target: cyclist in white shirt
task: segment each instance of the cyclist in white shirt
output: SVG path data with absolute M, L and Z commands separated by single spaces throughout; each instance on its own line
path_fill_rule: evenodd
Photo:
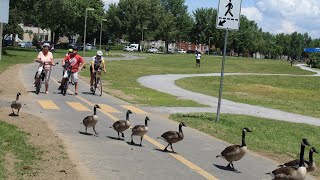
M 197 51 L 195 55 L 196 61 L 196 67 L 200 68 L 200 65 L 201 53 Z

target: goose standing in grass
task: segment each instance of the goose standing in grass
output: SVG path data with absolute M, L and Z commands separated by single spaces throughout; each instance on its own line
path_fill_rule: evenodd
M 182 125 L 183 126 L 187 127 L 186 126 L 182 121 L 179 125 L 179 132 L 173 131 L 168 131 L 162 134 L 161 137 L 156 138 L 158 139 L 160 138 L 164 140 L 169 144 L 165 147 L 164 151 L 167 151 L 167 148 L 170 144 L 172 152 L 174 152 L 172 145 L 174 143 L 176 143 L 182 140 L 183 140 L 184 136 L 182 129 Z
M 96 124 L 98 121 L 98 116 L 96 114 L 96 109 L 99 108 L 100 108 L 100 106 L 96 104 L 94 107 L 94 114 L 92 116 L 88 116 L 84 118 L 82 123 L 85 127 L 85 133 L 87 133 L 87 128 L 89 127 L 93 127 L 93 132 L 94 130 L 95 134 L 98 134 L 95 129 Z
M 21 108 L 21 102 L 19 101 L 19 97 L 21 94 L 19 91 L 16 96 L 16 100 L 11 103 L 11 108 L 14 116 L 15 115 L 19 115 L 19 112 Z M 13 109 L 17 109 L 17 111 L 18 109 L 17 114 L 15 114 Z
M 117 132 L 118 134 L 118 139 L 120 139 L 119 133 L 122 133 L 122 137 L 124 138 L 124 133 L 122 132 L 126 130 L 130 127 L 129 114 L 132 114 L 132 111 L 130 110 L 129 109 L 126 113 L 126 120 L 119 120 L 114 123 L 113 126 L 108 127 L 111 128 L 113 127 Z
M 148 121 L 150 121 L 149 117 L 147 116 L 145 119 L 145 125 L 137 125 L 132 128 L 131 140 L 131 144 L 135 144 L 133 140 L 133 136 L 140 136 L 141 138 L 140 144 L 138 145 L 142 146 L 142 141 L 143 137 L 148 131 Z
M 307 170 L 304 164 L 304 156 L 305 146 L 310 146 L 310 144 L 307 139 L 302 139 L 300 150 L 300 154 L 299 163 L 298 167 L 288 166 L 279 168 L 271 172 L 265 174 L 269 174 L 274 180 L 281 180 L 285 179 L 292 180 L 303 180 L 305 179 L 307 174 Z
M 313 153 L 318 153 L 318 152 L 315 147 L 311 147 L 309 151 L 309 161 L 304 160 L 304 163 L 306 167 L 307 171 L 307 172 L 311 172 L 315 170 L 316 169 L 316 165 L 313 158 Z M 299 167 L 299 165 L 300 159 L 297 159 L 290 161 L 281 165 L 278 166 L 280 167 L 287 167 L 285 166 Z
M 217 157 L 222 157 L 226 159 L 229 163 L 227 166 L 228 168 L 232 168 L 235 172 L 239 172 L 234 168 L 233 161 L 237 161 L 243 158 L 247 151 L 246 141 L 245 140 L 245 136 L 246 132 L 253 132 L 248 128 L 243 128 L 242 131 L 242 144 L 240 145 L 232 145 L 225 148 L 221 153 L 222 154 L 215 157 L 219 158 Z

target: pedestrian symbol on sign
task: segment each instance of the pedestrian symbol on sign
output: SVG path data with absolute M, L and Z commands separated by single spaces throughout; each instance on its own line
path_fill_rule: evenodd
M 226 13 L 225 14 L 226 17 L 228 13 L 233 17 L 233 13 L 232 15 L 231 10 L 233 7 L 233 6 L 231 2 L 231 0 L 230 1 L 225 7 L 228 7 L 228 9 Z

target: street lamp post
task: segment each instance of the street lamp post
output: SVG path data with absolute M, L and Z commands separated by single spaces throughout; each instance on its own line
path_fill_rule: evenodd
M 107 19 L 101 19 L 101 23 L 100 36 L 100 49 L 101 51 L 101 46 L 102 32 L 102 23 L 103 21 L 107 21 Z
M 85 49 L 86 35 L 86 29 L 87 15 L 87 11 L 92 11 L 95 9 L 93 8 L 86 8 L 85 19 L 84 34 L 83 50 L 83 55 L 85 55 Z
M 143 37 L 144 33 L 143 35 L 144 31 L 143 30 L 148 28 L 144 27 L 142 29 L 142 44 L 144 40 L 144 35 Z M 140 48 L 142 54 L 142 45 Z
M 208 55 L 210 55 L 210 40 L 214 37 L 209 37 L 209 44 L 208 51 Z

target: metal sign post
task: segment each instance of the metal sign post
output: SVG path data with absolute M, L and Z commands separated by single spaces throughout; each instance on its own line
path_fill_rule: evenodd
M 9 19 L 9 0 L 1 0 L 0 3 L 0 59 L 1 61 L 2 49 L 2 44 L 3 38 L 2 40 L 3 34 L 3 23 L 8 23 Z
M 225 37 L 223 57 L 222 61 L 221 74 L 220 82 L 219 95 L 218 103 L 217 112 L 216 121 L 219 121 L 220 113 L 221 102 L 222 94 L 223 84 L 224 72 L 225 58 L 226 52 L 226 48 L 228 35 L 228 31 L 226 28 L 225 33 Z
M 3 23 L 0 22 L 0 61 L 2 58 L 2 49 L 3 35 Z
M 221 104 L 222 94 L 223 84 L 224 72 L 225 60 L 227 44 L 228 32 L 228 30 L 238 30 L 240 25 L 240 18 L 241 4 L 241 0 L 219 0 L 219 5 L 216 23 L 216 28 L 221 29 L 225 29 L 225 38 L 223 54 L 220 83 L 219 94 L 218 105 L 217 110 L 216 121 L 219 121 L 220 115 Z

